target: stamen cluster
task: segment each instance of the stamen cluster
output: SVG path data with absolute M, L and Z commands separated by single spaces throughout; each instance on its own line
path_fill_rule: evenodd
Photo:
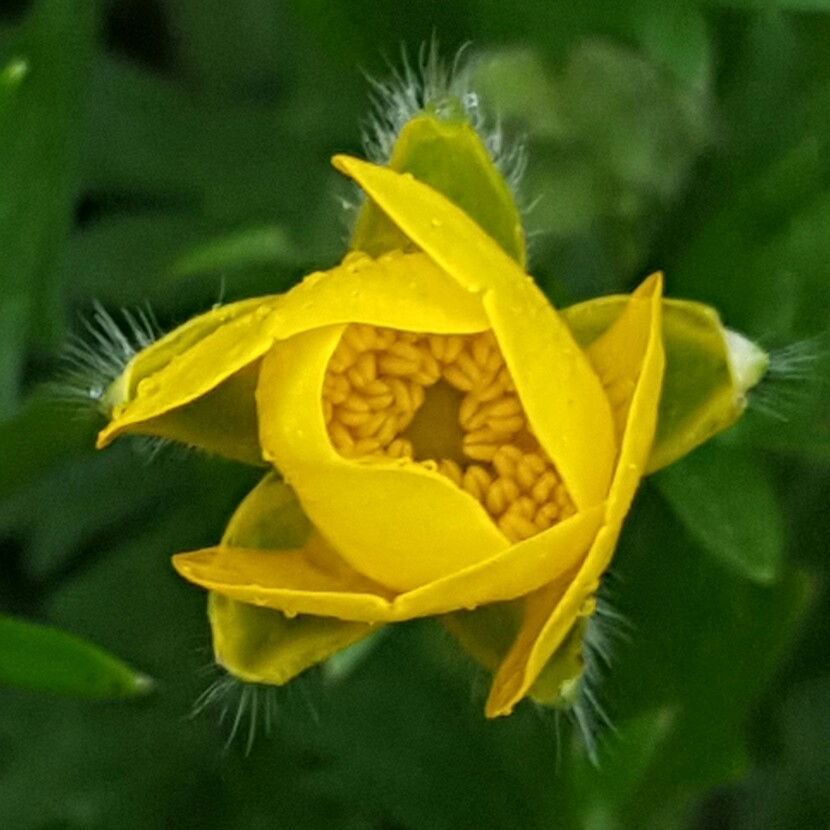
M 574 506 L 554 466 L 535 438 L 496 340 L 490 331 L 472 335 L 441 335 L 413 333 L 353 323 L 347 327 L 329 363 L 323 387 L 322 403 L 330 441 L 340 454 L 349 459 L 407 458 L 438 471 L 477 499 L 511 541 L 526 539 L 574 513 Z M 438 395 L 442 383 L 458 403 L 454 416 L 456 423 L 432 423 L 429 428 L 459 435 L 459 444 L 437 458 L 425 453 L 409 430 L 430 395 Z

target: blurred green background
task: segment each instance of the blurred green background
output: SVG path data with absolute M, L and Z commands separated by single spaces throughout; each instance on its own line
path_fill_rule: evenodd
M 11 684 L 0 689 L 0 827 L 16 830 L 203 828 L 334 828 L 376 830 L 479 828 L 719 828 L 827 828 L 830 824 L 830 602 L 827 595 L 830 457 L 827 333 L 830 316 L 830 3 L 826 0 L 701 0 L 686 2 L 427 0 L 236 0 L 5 0 L 0 13 L 0 612 L 85 637 L 155 680 L 152 694 L 129 698 L 133 675 L 83 643 L 5 620 L 0 632 L 0 679 Z M 213 543 L 257 472 L 196 454 L 163 451 L 152 458 L 127 440 L 100 455 L 91 450 L 97 424 L 59 408 L 42 387 L 62 371 L 58 353 L 98 301 L 113 313 L 148 302 L 165 330 L 220 301 L 283 290 L 309 270 L 337 262 L 349 233 L 340 200 L 352 194 L 328 166 L 332 152 L 360 153 L 372 75 L 382 78 L 433 36 L 450 59 L 467 40 L 483 108 L 512 136 L 525 136 L 530 159 L 523 187 L 533 275 L 559 304 L 631 288 L 652 269 L 666 271 L 668 294 L 714 303 L 728 324 L 773 349 L 806 342 L 782 353 L 744 420 L 715 443 L 644 484 L 620 546 L 607 591 L 621 615 L 612 668 L 597 693 L 616 730 L 605 729 L 595 770 L 569 721 L 524 703 L 510 719 L 487 723 L 481 715 L 486 679 L 430 621 L 398 626 L 368 654 L 246 703 L 232 739 L 241 693 L 231 688 L 191 717 L 194 704 L 213 681 L 203 594 L 173 575 L 169 554 Z M 31 674 L 41 658 L 56 670 Z M 59 696 L 35 688 L 85 693 Z

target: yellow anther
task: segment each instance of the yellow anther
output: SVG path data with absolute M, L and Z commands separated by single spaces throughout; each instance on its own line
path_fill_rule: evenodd
M 393 394 L 389 392 L 368 397 L 367 396 L 366 400 L 370 408 L 375 411 L 388 409 L 391 406 L 395 399 Z
M 376 412 L 369 415 L 364 422 L 356 426 L 354 433 L 358 439 L 363 439 L 372 436 L 374 437 L 387 420 L 387 416 L 385 412 Z
M 380 450 L 381 446 L 379 441 L 376 438 L 366 437 L 357 441 L 352 448 L 351 451 L 352 456 L 358 458 L 362 456 L 374 454 Z
M 421 351 L 412 343 L 399 339 L 389 347 L 387 353 L 403 359 L 403 360 L 420 365 L 421 357 Z
M 525 495 L 519 495 L 510 506 L 510 509 L 516 512 L 520 515 L 530 520 L 534 518 L 537 512 L 537 505 L 531 498 Z
M 513 395 L 506 395 L 494 401 L 487 406 L 487 414 L 492 417 L 501 418 L 517 415 L 523 412 L 521 405 L 517 397 Z
M 476 414 L 479 408 L 479 400 L 477 396 L 473 394 L 467 394 L 464 397 L 459 408 L 459 422 L 463 427 L 467 428 L 471 418 Z
M 558 476 L 553 471 L 545 471 L 532 486 L 531 495 L 538 504 L 542 505 L 554 499 L 556 489 L 560 484 Z
M 472 495 L 479 501 L 483 501 L 485 495 L 492 482 L 492 478 L 485 468 L 479 465 L 472 465 L 467 467 L 463 474 L 462 483 L 463 489 Z
M 357 412 L 368 412 L 371 408 L 368 402 L 362 395 L 352 392 L 341 404 L 343 408 Z
M 522 454 L 520 449 L 510 444 L 506 444 L 499 447 L 493 458 L 492 463 L 499 475 L 506 478 L 514 478 L 516 473 L 516 465 Z
M 445 354 L 448 340 L 445 336 L 433 335 L 428 336 L 428 345 L 431 353 L 438 362 L 443 362 L 445 358 Z
M 410 393 L 410 387 L 402 380 L 396 377 L 389 380 L 388 385 L 394 397 L 395 406 L 402 411 L 407 412 L 413 409 L 413 405 Z
M 386 452 L 392 458 L 413 458 L 414 454 L 413 448 L 411 442 L 406 439 L 397 438 L 388 445 Z
M 329 433 L 333 443 L 337 449 L 341 452 L 353 446 L 355 442 L 345 425 L 338 420 L 334 420 L 329 427 Z
M 446 345 L 444 351 L 443 361 L 448 364 L 453 364 L 464 349 L 465 341 L 461 336 L 455 335 L 449 335 L 446 339 Z
M 346 327 L 327 369 L 322 390 L 323 413 L 332 445 L 343 456 L 350 459 L 408 459 L 440 473 L 482 504 L 505 535 L 514 543 L 543 531 L 576 511 L 552 463 L 544 454 L 528 426 L 523 408 L 492 332 L 470 335 L 428 335 L 355 324 Z M 434 428 L 444 438 L 436 444 L 426 437 Z M 416 416 L 425 418 L 407 432 Z M 440 420 L 449 419 L 443 428 Z
M 487 365 L 492 353 L 494 344 L 490 338 L 484 335 L 480 335 L 472 340 L 472 357 L 476 364 L 481 368 L 485 368 Z
M 526 491 L 531 490 L 541 475 L 545 472 L 547 465 L 543 458 L 539 455 L 535 453 L 528 453 L 523 455 L 516 468 L 516 479 L 520 487 Z
M 382 445 L 389 445 L 390 447 L 395 443 L 404 440 L 395 438 L 399 433 L 398 419 L 388 412 L 382 412 L 384 419 L 382 425 L 377 429 L 376 437 Z
M 487 409 L 483 407 L 476 406 L 475 410 L 464 420 L 459 419 L 461 424 L 467 432 L 474 432 L 479 430 L 487 425 L 488 416 Z M 471 393 L 465 397 L 474 401 L 477 405 L 479 403 L 472 393 Z M 459 409 L 459 417 L 463 413 Z
M 488 375 L 486 379 L 482 381 L 476 389 L 474 394 L 482 404 L 493 401 L 500 398 L 504 395 L 505 389 L 498 377 L 492 378 Z
M 371 412 L 367 409 L 366 411 L 356 411 L 340 407 L 335 410 L 335 417 L 338 422 L 348 427 L 356 427 L 368 421 L 371 416 Z
M 495 445 L 499 438 L 499 435 L 488 427 L 484 427 L 476 430 L 467 432 L 463 440 L 464 446 L 468 443 L 472 445 L 486 443 Z M 494 452 L 499 447 L 494 445 Z
M 424 387 L 415 381 L 414 380 L 409 382 L 409 394 L 412 410 L 418 410 L 423 405 L 426 394 Z
M 516 542 L 529 538 L 537 533 L 538 530 L 534 523 L 525 517 L 509 509 L 498 521 L 497 524 L 502 531 L 511 541 Z
M 465 350 L 461 352 L 455 362 L 455 364 L 472 382 L 474 386 L 478 384 L 483 374 L 481 369 L 477 364 L 469 352 Z
M 376 353 L 369 351 L 361 353 L 355 363 L 347 372 L 348 379 L 355 388 L 363 389 L 377 378 L 377 366 Z
M 496 378 L 499 384 L 501 384 L 504 390 L 508 392 L 515 392 L 515 386 L 511 377 L 506 367 L 499 370 Z
M 390 388 L 387 382 L 378 378 L 365 385 L 363 392 L 368 396 L 384 395 L 390 393 Z
M 378 369 L 380 373 L 388 375 L 402 377 L 411 375 L 419 370 L 419 364 L 417 360 L 410 360 L 385 352 L 378 358 Z
M 464 454 L 473 461 L 492 461 L 497 448 L 494 444 L 464 444 Z
M 487 418 L 487 426 L 496 434 L 506 436 L 512 435 L 520 431 L 524 426 L 525 422 L 522 414 L 504 418 Z
M 462 486 L 462 478 L 463 474 L 460 465 L 451 459 L 443 459 L 438 462 L 438 472 L 450 479 L 455 484 L 458 486 Z
M 467 376 L 456 364 L 453 363 L 446 366 L 443 371 L 443 376 L 447 382 L 457 389 L 468 392 L 472 390 L 474 385 L 472 379 Z
M 420 363 L 421 367 L 419 375 L 430 379 L 427 381 L 418 380 L 425 385 L 430 385 L 438 381 L 441 376 L 441 368 L 439 363 L 426 344 L 421 344 L 419 349 L 420 355 Z
M 513 479 L 501 477 L 492 482 L 487 491 L 484 500 L 485 506 L 490 513 L 497 516 L 503 513 L 519 495 L 519 487 Z
M 375 328 L 367 325 L 353 324 L 346 327 L 341 342 L 341 346 L 346 345 L 350 346 L 355 352 L 363 352 L 373 348 L 376 343 L 376 332 Z

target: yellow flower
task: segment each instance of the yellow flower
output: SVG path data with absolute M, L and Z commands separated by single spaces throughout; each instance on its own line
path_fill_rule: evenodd
M 241 507 L 219 546 L 173 558 L 182 576 L 213 591 L 211 613 L 217 658 L 245 679 L 278 684 L 381 624 L 520 600 L 521 620 L 513 644 L 500 660 L 486 709 L 488 716 L 505 715 L 530 691 L 543 669 L 593 608 L 593 600 L 649 456 L 656 428 L 664 364 L 660 275 L 654 275 L 636 290 L 587 349 L 579 346 L 570 329 L 519 265 L 456 205 L 411 176 L 346 157 L 335 157 L 335 166 L 355 180 L 409 241 L 406 249 L 372 257 L 355 251 L 330 271 L 313 274 L 285 295 L 242 302 L 201 316 L 138 355 L 109 391 L 113 420 L 100 434 L 99 447 L 128 430 L 183 439 L 246 461 L 266 459 L 292 489 L 313 529 L 299 528 L 294 549 L 267 541 L 291 492 L 271 473 Z

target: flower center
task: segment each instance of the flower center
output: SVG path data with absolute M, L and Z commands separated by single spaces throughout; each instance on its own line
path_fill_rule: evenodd
M 436 335 L 412 333 L 367 325 L 349 324 L 326 369 L 322 401 L 328 433 L 334 447 L 342 456 L 352 459 L 407 458 L 434 469 L 477 498 L 510 541 L 526 539 L 576 512 L 556 469 L 533 434 L 495 338 L 490 331 L 472 335 Z

